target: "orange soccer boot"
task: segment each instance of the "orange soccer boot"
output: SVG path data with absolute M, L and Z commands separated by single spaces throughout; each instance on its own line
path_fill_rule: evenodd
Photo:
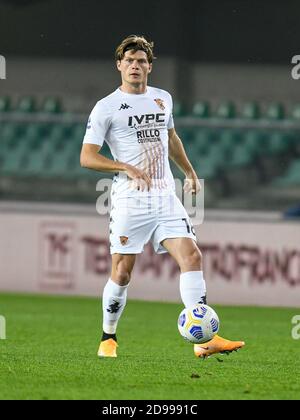
M 224 339 L 217 335 L 213 339 L 207 343 L 201 344 L 194 344 L 194 352 L 196 356 L 202 358 L 206 358 L 214 354 L 220 353 L 223 354 L 229 354 L 240 349 L 245 346 L 245 342 L 241 341 L 236 341 L 236 342 Z
M 101 342 L 100 345 L 98 352 L 98 356 L 101 357 L 117 357 L 117 355 L 116 351 L 118 346 L 117 342 L 113 339 L 109 339 Z

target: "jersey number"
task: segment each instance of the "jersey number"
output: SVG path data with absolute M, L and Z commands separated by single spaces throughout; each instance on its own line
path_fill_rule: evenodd
M 190 233 L 192 232 L 193 235 L 196 236 L 195 230 L 192 224 L 191 226 L 190 226 L 187 219 L 185 218 L 181 219 L 184 221 L 185 221 L 186 226 L 187 228 L 187 232 Z

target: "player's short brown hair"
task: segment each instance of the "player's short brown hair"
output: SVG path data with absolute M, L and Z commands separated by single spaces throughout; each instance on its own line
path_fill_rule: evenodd
M 148 63 L 152 63 L 155 58 L 154 55 L 153 51 L 154 47 L 154 43 L 152 42 L 147 41 L 145 37 L 143 36 L 134 35 L 130 35 L 122 41 L 122 42 L 117 48 L 115 54 L 115 60 L 117 61 L 121 61 L 124 57 L 125 53 L 128 51 L 135 51 L 135 52 L 140 50 L 144 51 L 147 55 Z

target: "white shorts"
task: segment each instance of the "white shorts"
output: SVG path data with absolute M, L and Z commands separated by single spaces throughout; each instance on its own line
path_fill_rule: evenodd
M 167 238 L 176 238 L 185 237 L 190 238 L 196 241 L 195 230 L 185 209 L 176 195 L 169 195 L 167 196 L 137 198 L 133 197 L 129 198 L 113 198 L 112 203 L 110 222 L 110 242 L 111 246 L 110 250 L 111 254 L 138 254 L 142 253 L 146 244 L 150 241 L 156 253 L 166 253 L 167 251 L 160 243 Z

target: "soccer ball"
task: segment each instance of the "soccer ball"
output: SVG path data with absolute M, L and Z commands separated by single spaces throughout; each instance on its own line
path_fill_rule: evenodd
M 180 314 L 178 320 L 178 327 L 179 331 L 183 338 L 195 344 L 201 344 L 205 343 L 209 341 L 218 333 L 220 324 L 218 316 L 214 310 L 210 307 L 203 304 L 199 304 L 189 308 L 185 308 Z

